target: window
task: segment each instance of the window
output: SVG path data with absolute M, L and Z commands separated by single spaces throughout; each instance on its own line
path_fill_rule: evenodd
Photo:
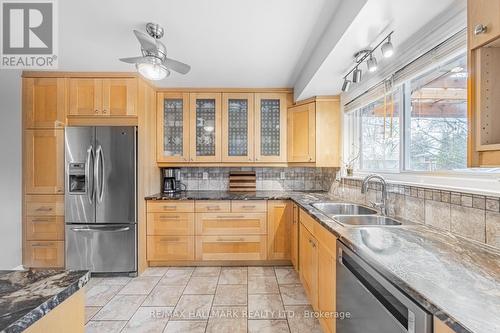
M 382 96 L 370 103 L 346 114 L 344 120 L 345 126 L 346 158 L 344 163 L 353 165 L 355 169 L 369 171 L 373 170 L 398 172 L 402 170 L 421 171 L 452 170 L 466 168 L 467 136 L 467 92 L 466 53 L 462 54 L 439 65 L 428 68 L 422 73 L 414 78 L 401 83 L 388 94 Z
M 412 80 L 409 84 L 410 90 L 411 106 L 409 111 L 408 158 L 407 168 L 411 170 L 426 171 L 444 170 L 466 168 L 467 138 L 467 91 L 466 58 L 464 54 Z

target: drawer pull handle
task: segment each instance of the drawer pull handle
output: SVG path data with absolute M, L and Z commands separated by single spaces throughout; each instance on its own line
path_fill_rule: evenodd
M 220 210 L 220 206 L 207 206 L 206 209 L 209 210 Z
M 54 245 L 54 243 L 35 243 L 30 246 L 34 247 L 50 247 Z
M 165 238 L 161 238 L 160 241 L 161 242 L 167 242 L 178 241 L 181 239 L 178 237 L 163 237 Z
M 246 206 L 242 206 L 242 208 L 247 209 L 252 209 L 257 207 L 254 205 L 248 205 Z
M 243 219 L 246 217 L 242 216 L 216 216 L 217 219 Z
M 34 223 L 43 222 L 47 222 L 51 221 L 48 219 L 39 218 L 35 219 L 33 219 L 30 221 Z
M 159 219 L 162 220 L 175 220 L 180 218 L 180 216 L 160 216 Z
M 173 210 L 176 209 L 176 206 L 165 206 L 167 205 L 163 206 L 163 209 L 169 210 Z
M 243 242 L 244 240 L 244 238 L 217 238 L 217 241 L 220 242 Z
M 49 212 L 53 210 L 53 208 L 49 207 L 38 207 L 40 208 L 36 209 L 36 211 Z

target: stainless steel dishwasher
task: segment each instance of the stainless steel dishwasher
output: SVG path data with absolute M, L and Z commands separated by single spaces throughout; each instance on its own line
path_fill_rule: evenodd
M 337 257 L 336 302 L 337 312 L 345 318 L 336 320 L 336 333 L 403 333 L 432 333 L 432 315 L 404 295 L 359 257 L 338 240 L 337 242 Z

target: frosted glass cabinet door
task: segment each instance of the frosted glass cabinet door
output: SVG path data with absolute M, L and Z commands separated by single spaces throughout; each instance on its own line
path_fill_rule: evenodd
M 254 94 L 248 93 L 223 93 L 222 124 L 222 162 L 254 162 Z
M 221 93 L 191 93 L 190 96 L 190 148 L 190 161 L 199 162 L 221 162 Z
M 286 94 L 274 93 L 260 93 L 255 95 L 256 114 L 255 121 L 255 162 L 286 162 L 286 137 L 287 133 L 286 100 Z
M 189 155 L 189 93 L 158 93 L 157 110 L 157 144 L 158 154 L 157 158 L 159 162 L 187 162 Z

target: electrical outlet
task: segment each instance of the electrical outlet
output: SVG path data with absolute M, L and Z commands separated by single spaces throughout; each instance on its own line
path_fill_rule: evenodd
M 280 172 L 280 178 L 281 180 L 285 180 L 285 172 Z
M 203 180 L 208 180 L 208 172 L 203 172 L 202 177 Z

